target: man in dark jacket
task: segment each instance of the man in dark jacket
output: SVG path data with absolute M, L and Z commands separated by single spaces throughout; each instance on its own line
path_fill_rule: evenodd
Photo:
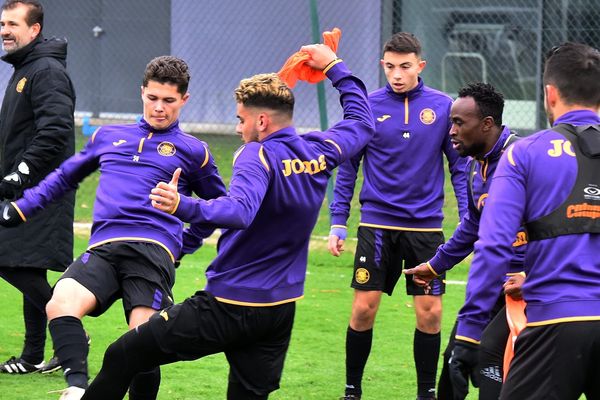
M 42 37 L 43 19 L 43 8 L 37 0 L 6 0 L 2 6 L 1 25 L 2 48 L 6 53 L 1 59 L 14 66 L 14 72 L 8 83 L 0 111 L 0 200 L 20 198 L 24 189 L 34 186 L 74 152 L 74 124 L 73 117 L 75 98 L 73 85 L 66 71 L 66 42 L 54 39 L 46 40 Z M 0 372 L 19 374 L 39 371 L 43 366 L 47 319 L 44 307 L 51 297 L 51 288 L 47 280 L 47 270 L 64 271 L 73 259 L 73 218 L 74 194 L 71 193 L 19 227 L 11 228 L 0 227 L 0 276 L 22 292 L 25 327 L 25 344 L 20 357 L 12 357 L 0 365 Z

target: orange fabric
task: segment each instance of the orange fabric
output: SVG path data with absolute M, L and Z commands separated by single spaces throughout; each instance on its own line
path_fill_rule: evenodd
M 526 302 L 523 300 L 515 300 L 507 294 L 506 297 L 506 316 L 510 332 L 505 349 L 503 365 L 503 381 L 505 381 L 507 376 L 510 364 L 514 356 L 514 344 L 519 334 L 525 327 L 527 323 L 525 312 Z
M 318 83 L 326 78 L 325 74 L 320 70 L 314 69 L 308 66 L 307 62 L 310 58 L 309 54 L 304 52 L 298 51 L 288 58 L 278 74 L 281 79 L 291 88 L 293 88 L 298 80 L 305 81 L 311 83 Z M 339 41 L 341 37 L 341 30 L 337 27 L 330 31 L 323 32 L 323 43 L 331 48 L 335 52 L 337 52 Z

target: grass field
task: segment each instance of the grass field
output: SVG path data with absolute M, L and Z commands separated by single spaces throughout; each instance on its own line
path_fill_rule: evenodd
M 269 398 L 276 399 L 336 399 L 342 394 L 344 382 L 345 335 L 352 296 L 349 284 L 352 271 L 352 246 L 356 243 L 349 239 L 349 250 L 339 258 L 332 257 L 325 251 L 325 241 L 316 238 L 312 241 L 304 299 L 298 302 L 292 341 L 288 354 L 280 389 Z M 414 316 L 411 297 L 405 295 L 402 283 L 393 295 L 383 300 L 375 328 L 373 348 L 365 374 L 363 387 L 366 399 L 414 399 L 416 391 L 414 367 L 412 357 L 412 339 L 414 328 Z M 192 362 L 179 363 L 163 367 L 161 389 L 159 399 L 169 400 L 198 399 L 225 399 L 227 366 L 223 355 L 216 355 Z M 0 279 L 0 361 L 18 353 L 23 343 L 22 305 L 20 293 Z M 86 318 L 83 323 L 93 339 L 88 360 L 92 378 L 98 372 L 106 346 L 127 330 L 119 302 L 100 318 Z M 51 399 L 59 396 L 46 392 L 64 388 L 64 382 L 60 372 L 48 376 L 36 375 L 12 376 L 0 374 L 0 399 Z M 214 244 L 208 244 L 195 254 L 185 258 L 177 273 L 177 280 L 174 290 L 176 300 L 180 301 L 204 286 L 204 270 L 216 252 Z M 464 284 L 449 284 L 444 299 L 444 309 L 442 346 L 444 348 L 458 309 L 464 298 Z M 239 145 L 239 138 L 204 137 L 209 143 L 224 178 L 230 175 L 231 154 Z M 92 175 L 81 186 L 77 200 L 77 220 L 90 221 L 96 177 Z M 456 207 L 452 196 L 447 196 L 445 233 L 448 237 L 456 225 Z M 326 207 L 324 207 L 314 232 L 315 236 L 327 236 L 329 222 Z M 467 268 L 464 263 L 453 269 L 447 279 L 454 281 L 466 281 Z M 75 254 L 79 254 L 85 249 L 87 237 L 77 236 Z M 357 214 L 353 213 L 349 226 L 351 234 L 356 230 Z M 51 355 L 50 343 L 48 339 L 46 357 Z M 50 279 L 54 280 L 59 276 L 52 274 Z

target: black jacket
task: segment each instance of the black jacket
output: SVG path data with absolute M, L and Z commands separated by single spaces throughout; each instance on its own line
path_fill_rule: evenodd
M 31 181 L 26 187 L 34 186 L 74 153 L 74 115 L 75 95 L 74 88 L 66 70 L 67 43 L 63 40 L 53 39 L 46 40 L 40 35 L 32 43 L 13 53 L 3 56 L 2 60 L 13 65 L 14 72 L 8 83 L 0 111 L 0 179 L 16 170 L 22 160 L 29 166 Z M 72 262 L 73 250 L 73 221 L 74 193 L 70 193 L 25 223 L 15 228 L 0 228 L 0 267 L 35 267 L 62 271 Z

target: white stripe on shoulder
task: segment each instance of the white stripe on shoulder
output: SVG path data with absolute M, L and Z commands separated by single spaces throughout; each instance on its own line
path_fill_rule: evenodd
M 201 166 L 201 168 L 202 168 L 207 165 L 207 164 L 209 160 L 209 151 L 207 146 L 203 144 L 203 145 L 205 152 L 205 158 Z
M 268 171 L 270 171 L 270 169 L 265 157 L 264 152 L 264 146 L 261 146 L 259 150 L 259 156 L 260 160 L 267 170 Z
M 91 137 L 91 142 L 94 143 L 95 138 L 97 133 L 98 133 L 101 128 L 102 127 L 98 127 L 93 133 Z
M 245 149 L 246 145 L 242 145 L 234 154 L 232 162 L 232 166 L 233 164 L 234 166 L 237 159 L 244 149 Z
M 326 139 L 323 141 L 330 143 L 335 146 L 335 147 L 338 151 L 341 156 L 342 152 L 342 151 L 340 147 L 336 142 L 331 139 Z

